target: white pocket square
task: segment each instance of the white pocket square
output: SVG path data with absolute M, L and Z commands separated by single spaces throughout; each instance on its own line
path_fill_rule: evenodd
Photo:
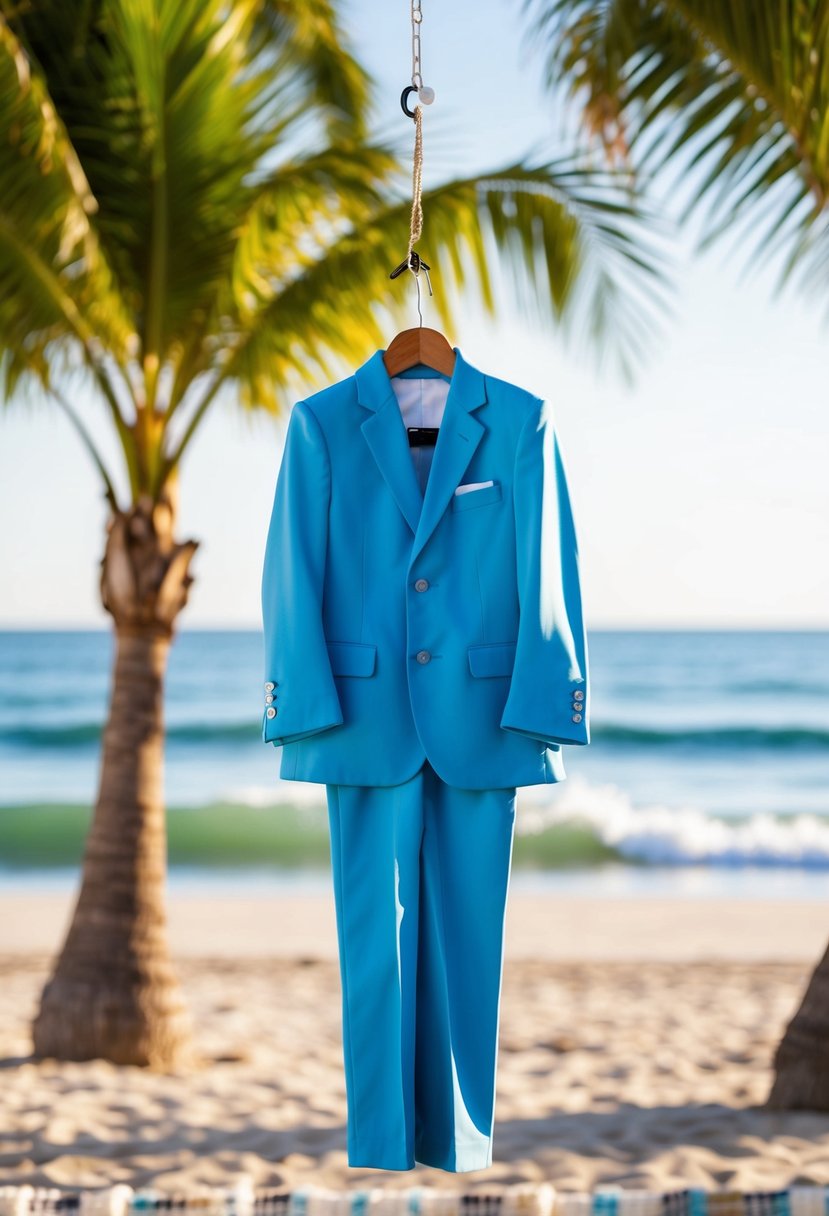
M 457 495 L 465 493 L 493 485 L 494 483 L 492 479 L 486 481 L 475 483 L 470 483 L 459 485 L 454 492 Z

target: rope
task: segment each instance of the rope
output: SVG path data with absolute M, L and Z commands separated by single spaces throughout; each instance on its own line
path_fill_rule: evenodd
M 417 105 L 414 110 L 415 134 L 415 142 L 413 168 L 413 200 L 410 227 L 410 236 L 407 257 L 410 261 L 414 244 L 420 239 L 423 225 L 422 200 L 422 178 L 423 156 L 422 121 L 422 105 Z

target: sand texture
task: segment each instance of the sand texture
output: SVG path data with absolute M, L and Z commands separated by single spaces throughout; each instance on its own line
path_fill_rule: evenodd
M 97 1061 L 75 1065 L 30 1059 L 29 1023 L 50 961 L 47 953 L 6 952 L 0 958 L 0 1182 L 66 1187 L 106 1187 L 118 1182 L 174 1190 L 199 1184 L 228 1186 L 247 1174 L 256 1186 L 401 1187 L 420 1185 L 450 1188 L 547 1181 L 564 1190 L 586 1191 L 603 1182 L 656 1190 L 688 1185 L 756 1190 L 810 1183 L 829 1184 L 829 1115 L 765 1111 L 772 1052 L 785 1023 L 795 1009 L 810 969 L 793 939 L 777 960 L 696 959 L 687 942 L 676 943 L 677 962 L 651 957 L 579 960 L 579 919 L 574 917 L 566 959 L 524 957 L 513 930 L 504 972 L 493 1167 L 459 1176 L 423 1167 L 403 1172 L 348 1169 L 345 1156 L 345 1099 L 341 1040 L 339 972 L 327 941 L 304 959 L 276 948 L 236 959 L 211 947 L 207 934 L 177 958 L 205 1064 L 181 1075 L 165 1076 Z M 736 915 L 732 940 L 727 919 L 720 922 L 719 944 L 738 954 L 744 922 Z M 687 934 L 695 919 L 686 908 Z

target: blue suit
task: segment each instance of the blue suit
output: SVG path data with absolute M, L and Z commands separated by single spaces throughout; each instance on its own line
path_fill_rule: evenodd
M 379 349 L 350 376 L 293 405 L 267 539 L 262 586 L 265 651 L 263 739 L 282 748 L 281 777 L 326 784 L 341 974 L 348 1164 L 391 1170 L 426 1164 L 457 1173 L 491 1165 L 504 922 L 513 846 L 516 786 L 556 782 L 565 777 L 561 747 L 589 743 L 588 673 L 576 537 L 562 458 L 550 413 L 539 397 L 471 366 L 458 348 L 451 379 L 421 364 L 391 380 Z M 433 452 L 408 447 L 407 410 L 438 409 L 439 433 Z

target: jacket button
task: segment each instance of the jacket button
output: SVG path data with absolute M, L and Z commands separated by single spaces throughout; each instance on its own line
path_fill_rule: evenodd
M 429 662 L 431 658 L 431 653 L 427 650 L 422 650 L 416 653 L 416 658 L 417 662 L 421 664 L 425 664 Z
M 429 581 L 423 578 L 418 578 L 414 585 L 416 591 L 423 592 L 427 590 L 429 586 Z
M 269 706 L 266 712 L 267 719 L 272 719 L 276 716 L 277 712 L 276 708 L 272 706 Z

